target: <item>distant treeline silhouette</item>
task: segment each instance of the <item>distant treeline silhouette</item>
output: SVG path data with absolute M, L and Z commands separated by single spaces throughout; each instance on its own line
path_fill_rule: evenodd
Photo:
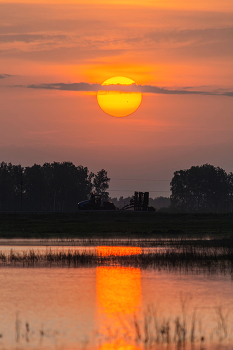
M 231 171 L 228 175 L 222 168 L 207 164 L 200 166 L 193 166 L 189 169 L 185 170 L 176 171 L 171 182 L 171 211 L 188 212 L 232 212 L 233 208 L 233 174 Z
M 61 211 L 66 212 L 78 210 L 78 202 L 87 199 L 91 192 L 102 193 L 104 199 L 109 199 L 114 203 L 116 207 L 120 208 L 129 203 L 132 197 L 109 198 L 108 190 L 110 179 L 107 175 L 107 171 L 103 169 L 95 174 L 89 171 L 87 167 L 80 166 L 76 166 L 71 162 L 62 162 L 44 163 L 43 165 L 35 164 L 33 166 L 23 167 L 20 165 L 14 165 L 3 162 L 0 165 L 0 212 L 30 211 L 34 212 L 43 211 L 47 212 L 54 211 Z M 228 174 L 222 168 L 207 164 L 200 166 L 193 166 L 189 169 L 176 171 L 171 182 L 171 194 L 170 198 L 164 197 L 159 197 L 154 199 L 150 198 L 150 205 L 161 211 L 180 212 L 233 212 L 233 172 Z
M 170 206 L 170 199 L 169 197 L 165 197 L 162 196 L 154 198 L 154 199 L 150 197 L 149 200 L 149 205 L 153 207 L 157 210 L 164 211 L 168 211 L 168 209 Z M 121 208 L 128 204 L 130 204 L 130 200 L 133 199 L 133 196 L 129 197 L 131 196 L 126 197 L 120 196 L 118 200 L 117 197 L 110 197 L 109 200 L 112 201 L 117 208 Z
M 35 164 L 30 167 L 23 167 L 20 165 L 14 165 L 3 162 L 0 165 L 0 211 L 76 211 L 78 207 L 78 202 L 86 199 L 92 191 L 101 192 L 108 196 L 107 188 L 108 189 L 110 180 L 107 176 L 107 172 L 103 169 L 95 174 L 89 171 L 87 167 L 80 166 L 76 166 L 71 162 L 61 162 L 45 163 L 42 165 Z

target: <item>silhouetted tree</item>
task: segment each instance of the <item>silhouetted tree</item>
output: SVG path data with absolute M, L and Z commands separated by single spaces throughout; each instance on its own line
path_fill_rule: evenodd
M 47 188 L 42 166 L 37 164 L 35 164 L 31 167 L 26 167 L 24 171 L 24 183 L 23 185 L 25 193 L 24 194 L 24 209 L 28 211 L 42 211 L 46 210 L 46 208 L 45 197 Z
M 104 199 L 108 199 L 109 193 L 105 191 L 109 188 L 109 184 L 110 178 L 107 177 L 107 172 L 103 169 L 102 168 L 95 176 L 94 174 L 93 182 L 96 193 L 102 194 L 103 198 Z
M 0 165 L 0 211 L 18 211 L 22 210 L 23 180 L 23 168 L 19 165 L 13 165 L 10 163 L 8 164 L 3 161 Z
M 91 193 L 92 187 L 91 178 L 92 180 L 92 173 L 89 174 L 88 168 L 80 166 L 76 167 L 73 163 L 69 162 L 64 162 L 62 163 L 56 162 L 52 163 L 46 163 L 43 165 L 43 169 L 46 185 L 45 202 L 47 206 L 47 210 L 60 211 L 70 211 L 77 210 L 79 200 L 80 201 L 86 199 L 87 195 Z
M 228 184 L 229 188 L 228 199 L 229 211 L 233 212 L 233 174 L 231 171 L 228 175 Z
M 169 208 L 171 203 L 170 199 L 169 197 L 165 197 L 161 196 L 153 199 L 151 197 L 149 200 L 150 205 L 157 209 L 164 208 Z
M 151 198 L 150 196 L 149 201 L 149 205 L 153 207 L 157 210 L 162 208 L 162 210 L 168 211 L 168 208 L 170 208 L 171 200 L 170 202 L 170 197 L 166 197 L 160 196 L 161 197 Z M 130 202 L 133 198 L 133 196 L 130 196 L 126 197 L 120 196 L 118 200 L 116 197 L 111 198 L 110 196 L 109 199 L 109 200 L 114 203 L 114 204 L 117 208 L 121 208 L 125 206 L 126 205 L 130 204 Z
M 31 167 L 24 168 L 19 165 L 14 165 L 3 162 L 0 165 L 0 211 L 18 211 L 22 210 L 31 211 L 76 211 L 78 208 L 78 202 L 87 198 L 92 191 L 93 185 L 92 181 L 95 174 L 89 172 L 88 167 L 76 166 L 70 162 L 61 162 L 45 163 L 43 166 L 35 164 Z
M 194 166 L 187 170 L 176 171 L 171 182 L 171 189 L 172 193 L 171 197 L 171 206 L 178 211 L 191 212 L 223 212 L 229 210 L 229 177 L 225 171 L 219 167 L 215 167 L 208 164 L 200 166 Z
M 112 198 L 110 197 L 108 198 L 116 207 L 121 209 L 123 207 L 126 205 L 130 204 L 130 200 L 133 199 L 133 196 L 129 196 L 124 198 L 123 196 L 120 196 L 118 200 L 116 197 Z

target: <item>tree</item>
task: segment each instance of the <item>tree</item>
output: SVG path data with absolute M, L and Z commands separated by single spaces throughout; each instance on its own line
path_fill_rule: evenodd
M 171 189 L 172 193 L 171 197 L 171 205 L 173 209 L 186 212 L 223 212 L 229 210 L 229 178 L 226 172 L 219 167 L 215 167 L 211 165 L 207 164 L 200 166 L 194 166 L 187 170 L 176 171 L 171 182 Z
M 229 192 L 228 197 L 229 211 L 232 212 L 233 212 L 233 174 L 231 171 L 228 175 Z
M 28 211 L 45 211 L 46 209 L 45 197 L 47 188 L 45 179 L 42 166 L 37 164 L 34 164 L 34 165 L 30 167 L 26 167 L 24 173 L 24 181 L 23 185 L 24 191 L 24 196 L 23 200 L 24 206 L 23 208 Z
M 171 197 L 165 197 L 161 196 L 153 199 L 151 197 L 149 200 L 150 205 L 157 209 L 164 208 L 169 208 L 171 203 L 170 198 Z
M 105 191 L 109 188 L 110 177 L 109 179 L 107 176 L 107 172 L 103 169 L 102 169 L 95 175 L 94 176 L 93 182 L 95 190 L 97 193 L 102 194 L 103 199 L 108 199 L 109 193 Z
M 22 210 L 22 206 L 23 202 L 22 203 L 23 189 L 23 178 L 24 168 L 21 167 L 21 165 L 13 165 L 10 163 L 8 164 L 3 161 L 0 165 L 0 211 L 18 211 Z
M 46 183 L 46 204 L 49 208 L 46 210 L 59 211 L 73 211 L 77 210 L 79 201 L 86 199 L 92 190 L 92 184 L 91 180 L 94 174 L 90 173 L 89 172 L 87 167 L 80 166 L 76 167 L 72 162 L 54 162 L 52 163 L 45 163 L 43 166 L 43 170 Z
M 106 190 L 109 186 L 110 179 L 107 176 L 107 172 L 103 169 L 95 175 L 89 171 L 87 167 L 80 166 L 76 166 L 71 162 L 61 162 L 45 163 L 42 165 L 34 164 L 33 166 L 24 168 L 20 165 L 14 165 L 3 162 L 0 165 L 0 211 L 19 211 L 23 210 L 30 211 L 76 211 L 78 208 L 78 202 L 87 199 L 91 193 L 93 188 L 93 181 L 95 184 L 96 191 L 104 193 L 105 197 L 109 196 Z
M 133 198 L 133 196 L 129 196 L 124 198 L 123 196 L 120 196 L 118 200 L 117 197 L 112 198 L 110 197 L 109 196 L 109 200 L 117 207 L 121 209 L 122 208 L 126 205 L 130 204 L 130 202 Z

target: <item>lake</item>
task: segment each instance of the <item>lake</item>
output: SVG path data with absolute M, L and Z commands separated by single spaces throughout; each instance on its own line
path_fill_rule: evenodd
M 233 348 L 233 287 L 231 273 L 222 273 L 211 274 L 193 270 L 189 271 L 183 271 L 160 269 L 144 269 L 132 267 L 112 266 L 101 266 L 85 268 L 81 267 L 16 267 L 2 265 L 0 269 L 0 345 L 2 349 L 39 349 L 93 349 L 110 350 L 117 349 L 126 350 L 140 349 L 145 347 L 173 349 L 180 346 L 193 349 L 193 343 L 197 349 Z M 117 255 L 122 256 L 140 254 L 140 247 L 100 247 L 79 247 L 79 249 L 91 249 L 99 255 Z M 7 253 L 12 249 L 16 252 L 28 251 L 33 249 L 42 253 L 48 251 L 49 247 L 39 246 L 16 246 L 2 245 L 0 251 Z M 59 246 L 50 247 L 55 251 L 74 249 L 73 245 L 63 247 Z

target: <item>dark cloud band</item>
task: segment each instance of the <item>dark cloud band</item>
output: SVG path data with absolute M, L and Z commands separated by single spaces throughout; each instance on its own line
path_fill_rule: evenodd
M 125 85 L 113 85 L 103 86 L 100 84 L 92 84 L 81 82 L 79 83 L 66 84 L 64 83 L 45 84 L 41 84 L 35 85 L 37 84 L 28 85 L 27 88 L 38 89 L 56 90 L 71 91 L 89 92 L 106 91 L 114 91 L 131 92 L 152 93 L 156 94 L 183 95 L 218 95 L 229 96 L 233 97 L 233 91 L 214 90 L 214 91 L 191 90 L 190 88 L 173 89 L 169 89 L 161 87 L 150 85 L 139 85 L 133 84 L 129 86 Z
M 0 79 L 3 79 L 11 77 L 13 75 L 5 74 L 0 74 Z

